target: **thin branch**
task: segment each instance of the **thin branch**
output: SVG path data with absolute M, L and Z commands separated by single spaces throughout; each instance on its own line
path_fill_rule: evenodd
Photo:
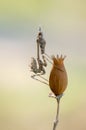
M 55 98 L 57 102 L 57 111 L 55 120 L 53 124 L 53 130 L 56 130 L 57 124 L 58 126 L 59 118 L 59 110 L 60 100 L 63 95 L 63 94 L 57 96 L 50 94 L 49 97 Z
M 57 125 L 59 121 L 58 119 L 59 115 L 59 110 L 60 100 L 61 99 L 57 100 L 57 109 L 56 118 L 53 124 L 53 130 L 56 130 Z

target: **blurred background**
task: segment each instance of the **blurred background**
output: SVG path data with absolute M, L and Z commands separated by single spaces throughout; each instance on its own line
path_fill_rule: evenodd
M 54 55 L 61 54 L 68 56 L 65 60 L 65 66 L 67 70 L 69 82 L 68 87 L 62 99 L 61 99 L 59 120 L 59 124 L 57 129 L 62 130 L 69 130 L 67 129 L 74 130 L 86 130 L 86 93 L 85 95 L 86 89 L 86 1 L 84 0 L 25 0 L 1 0 L 0 3 L 0 130 L 45 130 L 52 130 L 53 122 L 55 117 L 56 111 L 56 101 L 48 96 L 51 91 L 50 91 L 49 87 L 30 78 L 31 74 L 28 66 L 31 61 L 31 57 L 36 57 L 36 40 L 38 32 L 39 26 L 41 26 L 46 42 L 46 53 L 51 56 L 53 53 Z M 47 72 L 45 77 L 49 78 L 49 74 L 52 67 L 48 62 Z

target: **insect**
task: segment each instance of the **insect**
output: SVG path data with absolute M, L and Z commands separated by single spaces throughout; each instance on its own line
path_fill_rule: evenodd
M 47 68 L 47 63 L 45 57 L 44 53 L 45 55 L 45 48 L 46 42 L 43 37 L 43 33 L 41 32 L 41 28 L 39 28 L 39 31 L 36 42 L 37 44 L 37 56 L 36 60 L 33 56 L 31 60 L 31 66 L 30 64 L 31 71 L 35 74 L 30 77 L 38 81 L 39 81 L 48 85 L 47 83 L 36 78 L 36 76 L 38 76 L 42 78 L 43 80 L 47 81 L 49 81 L 40 75 L 44 75 L 46 73 L 45 68 L 46 66 Z M 41 57 L 40 55 L 41 52 Z

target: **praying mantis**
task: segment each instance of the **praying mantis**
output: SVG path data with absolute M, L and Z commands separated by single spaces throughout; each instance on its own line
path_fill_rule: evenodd
M 33 56 L 31 59 L 31 63 L 30 67 L 32 72 L 35 73 L 30 77 L 32 78 L 47 85 L 49 85 L 48 82 L 50 82 L 41 75 L 44 75 L 46 73 L 45 69 L 47 66 L 47 61 L 45 60 L 48 60 L 50 62 L 49 58 L 50 59 L 51 59 L 45 52 L 46 41 L 45 40 L 43 37 L 43 34 L 40 27 L 39 30 L 39 31 L 36 42 L 37 44 L 37 56 L 36 60 Z M 44 80 L 46 81 L 42 81 L 36 78 L 36 76 L 37 76 L 43 79 Z

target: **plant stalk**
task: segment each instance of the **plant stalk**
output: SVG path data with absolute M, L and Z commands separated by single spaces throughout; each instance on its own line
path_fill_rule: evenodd
M 57 124 L 58 126 L 59 118 L 59 112 L 60 100 L 63 94 L 60 95 L 56 97 L 57 105 L 57 111 L 55 120 L 53 124 L 53 130 L 56 130 Z

